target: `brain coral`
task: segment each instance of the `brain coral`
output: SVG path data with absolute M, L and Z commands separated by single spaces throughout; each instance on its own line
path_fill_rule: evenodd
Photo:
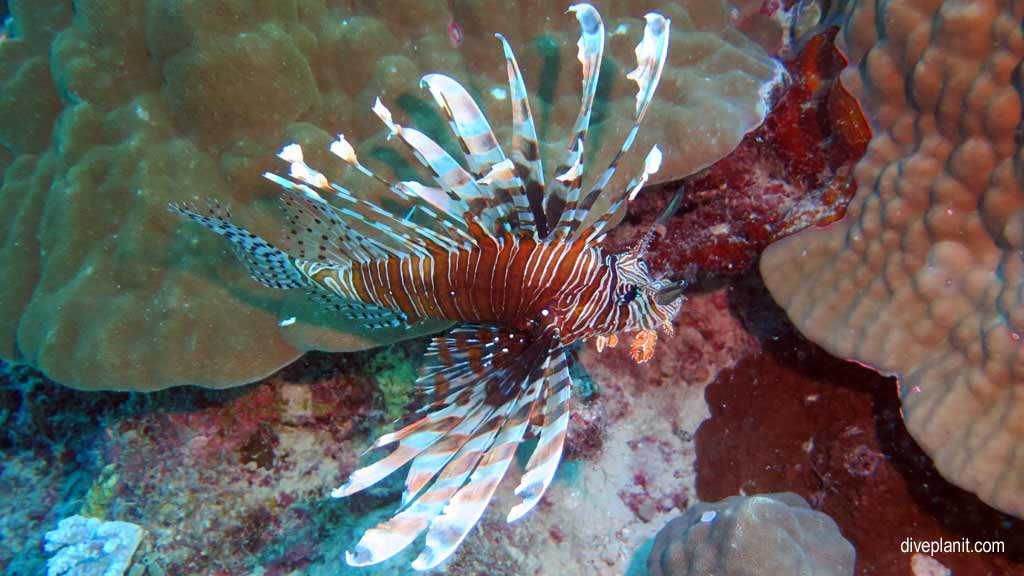
M 1019 137 L 1022 105 L 1020 68 L 1024 47 L 1021 25 L 1024 4 L 1007 0 L 926 2 L 894 0 L 890 2 L 867 1 L 842 7 L 836 17 L 842 26 L 841 45 L 853 64 L 842 78 L 863 105 L 875 135 L 854 174 L 859 188 L 845 219 L 832 227 L 804 232 L 766 250 L 760 268 L 770 290 L 805 334 L 837 355 L 852 358 L 899 376 L 905 423 L 944 476 L 1005 512 L 1024 518 L 1024 288 L 1024 195 L 1021 190 L 1024 166 Z
M 501 30 L 518 46 L 527 85 L 539 87 L 533 97 L 545 148 L 558 146 L 578 107 L 576 30 L 562 3 L 459 1 L 454 16 L 444 0 L 349 1 L 339 0 L 77 0 L 9 0 L 13 21 L 0 47 L 0 196 L 0 261 L 6 281 L 0 285 L 0 356 L 37 366 L 54 379 L 77 388 L 155 389 L 184 384 L 224 387 L 252 381 L 284 365 L 308 349 L 351 350 L 414 335 L 413 331 L 366 334 L 327 318 L 299 299 L 285 300 L 247 280 L 223 244 L 166 213 L 165 204 L 198 196 L 213 197 L 234 209 L 241 222 L 273 240 L 278 221 L 273 189 L 260 178 L 283 143 L 296 140 L 309 150 L 323 150 L 335 131 L 362 142 L 360 156 L 408 177 L 406 160 L 382 145 L 382 127 L 368 110 L 377 95 L 410 123 L 440 135 L 446 127 L 416 82 L 424 72 L 449 72 L 477 92 L 484 106 L 508 106 L 502 52 L 492 33 Z M 651 3 L 673 19 L 673 47 L 662 90 L 637 150 L 660 141 L 668 159 L 659 175 L 675 179 L 720 159 L 763 117 L 768 87 L 777 80 L 778 67 L 730 25 L 728 12 L 721 3 L 692 0 L 680 3 Z M 615 145 L 597 147 L 608 157 L 630 126 L 634 92 L 619 72 L 633 65 L 637 10 L 621 0 L 602 7 L 610 37 L 605 82 L 600 86 L 592 136 Z M 466 34 L 459 49 L 446 36 L 453 16 Z M 328 176 L 346 182 L 341 166 Z M 299 322 L 278 327 L 279 320 L 294 316 Z M 628 178 L 637 166 L 619 170 Z

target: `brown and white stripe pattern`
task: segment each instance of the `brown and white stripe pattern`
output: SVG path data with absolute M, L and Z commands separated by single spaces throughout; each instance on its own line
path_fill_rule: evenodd
M 553 479 L 565 443 L 572 386 L 566 347 L 577 340 L 608 337 L 620 331 L 637 332 L 638 361 L 649 359 L 658 328 L 669 328 L 681 302 L 661 303 L 656 296 L 670 283 L 651 278 L 642 260 L 646 242 L 626 254 L 608 255 L 600 247 L 611 214 L 602 214 L 593 226 L 582 226 L 596 197 L 602 193 L 621 156 L 628 152 L 658 82 L 666 55 L 670 22 L 658 14 L 647 14 L 644 38 L 636 49 L 638 67 L 628 76 L 638 84 L 635 125 L 613 161 L 582 202 L 583 154 L 604 46 L 604 28 L 597 10 L 584 3 L 570 7 L 582 29 L 578 55 L 583 71 L 581 108 L 548 192 L 536 132 L 521 72 L 506 40 L 498 35 L 505 53 L 512 107 L 513 133 L 510 157 L 505 155 L 483 113 L 464 88 L 448 76 L 432 73 L 421 81 L 443 113 L 466 158 L 466 167 L 421 131 L 400 125 L 379 98 L 372 110 L 429 175 L 431 184 L 414 181 L 390 182 L 359 161 L 354 147 L 340 134 L 329 150 L 362 174 L 384 184 L 403 213 L 389 211 L 332 182 L 305 163 L 300 145 L 287 145 L 279 156 L 289 164 L 288 176 L 268 173 L 264 176 L 281 187 L 287 217 L 284 250 L 235 225 L 218 205 L 204 211 L 186 205 L 171 209 L 226 237 L 258 282 L 277 288 L 306 290 L 319 301 L 369 328 L 410 325 L 425 318 L 458 321 L 458 326 L 430 343 L 416 383 L 429 398 L 412 424 L 377 439 L 372 448 L 395 445 L 390 454 L 352 473 L 331 495 L 342 498 L 370 487 L 405 465 L 410 465 L 399 510 L 388 520 L 365 532 L 346 560 L 353 565 L 375 564 L 395 555 L 425 532 L 425 547 L 412 566 L 429 570 L 451 555 L 480 518 L 529 430 L 540 438 L 515 493 L 522 499 L 507 516 L 513 522 L 536 506 Z M 656 146 L 633 184 L 612 196 L 614 208 L 628 204 L 661 162 Z

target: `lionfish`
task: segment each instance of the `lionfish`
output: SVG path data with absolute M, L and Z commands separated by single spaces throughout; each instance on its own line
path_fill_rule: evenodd
M 407 547 L 426 529 L 425 548 L 412 565 L 417 569 L 433 568 L 450 556 L 480 518 L 525 437 L 540 437 L 514 492 L 521 500 L 506 517 L 511 523 L 535 507 L 554 477 L 566 438 L 572 383 L 567 363 L 567 346 L 594 337 L 599 348 L 616 345 L 618 332 L 636 332 L 631 354 L 639 363 L 651 358 L 659 328 L 668 330 L 681 305 L 682 283 L 652 278 L 643 259 L 654 232 L 648 232 L 633 250 L 608 255 L 600 247 L 616 211 L 631 201 L 661 164 L 661 151 L 652 146 L 641 173 L 622 191 L 608 192 L 609 209 L 583 225 L 633 142 L 660 79 L 668 49 L 670 21 L 659 13 L 646 14 L 644 35 L 635 50 L 638 66 L 626 77 L 638 84 L 633 127 L 609 166 L 583 196 L 584 149 L 604 48 L 604 27 L 598 11 L 589 4 L 570 6 L 582 30 L 577 49 L 583 77 L 581 107 L 555 178 L 546 185 L 540 158 L 538 139 L 521 73 L 507 39 L 497 33 L 506 59 L 513 125 L 510 155 L 505 155 L 481 110 L 463 86 L 448 76 L 428 73 L 421 81 L 442 111 L 465 156 L 465 166 L 424 133 L 398 124 L 378 98 L 371 110 L 431 175 L 433 186 L 414 181 L 389 182 L 363 165 L 343 135 L 331 144 L 329 151 L 369 178 L 379 181 L 411 212 L 394 213 L 357 196 L 305 164 L 299 144 L 286 145 L 279 156 L 291 165 L 288 176 L 264 174 L 282 188 L 290 250 L 282 250 L 233 223 L 224 207 L 169 206 L 171 210 L 200 223 L 229 240 L 238 257 L 260 284 L 281 289 L 301 289 L 354 321 L 372 327 L 407 326 L 426 318 L 458 321 L 455 328 L 431 341 L 416 383 L 429 399 L 413 423 L 377 439 L 371 449 L 397 443 L 397 448 L 378 461 L 355 471 L 331 496 L 341 498 L 361 491 L 410 463 L 400 508 L 390 519 L 367 531 L 346 558 L 350 566 L 380 563 Z

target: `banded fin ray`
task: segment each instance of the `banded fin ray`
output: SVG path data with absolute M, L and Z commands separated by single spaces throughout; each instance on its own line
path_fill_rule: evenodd
M 350 215 L 327 203 L 322 196 L 304 183 L 298 183 L 268 171 L 263 177 L 281 186 L 285 211 L 293 228 L 286 230 L 286 237 L 291 245 L 290 249 L 296 252 L 295 256 L 311 260 L 320 260 L 319 254 L 309 254 L 306 249 L 314 245 L 327 248 L 333 241 L 337 250 L 334 254 L 340 264 L 349 261 L 363 262 L 404 253 L 404 247 L 388 237 L 376 237 L 368 227 L 357 218 L 353 220 Z M 322 236 L 327 236 L 328 240 L 324 242 Z
M 517 353 L 508 347 L 509 341 L 516 339 L 516 335 L 497 336 L 499 332 L 496 327 L 467 324 L 456 327 L 448 335 L 435 337 L 428 348 L 425 365 L 421 369 L 417 383 L 421 390 L 432 397 L 433 401 L 419 410 L 433 410 L 453 402 L 464 396 L 468 386 L 476 393 L 506 396 L 509 383 L 514 383 L 522 378 L 523 363 L 511 359 Z M 450 450 L 446 453 L 425 454 L 414 462 L 408 473 L 402 501 L 406 504 L 450 459 L 454 452 Z M 532 350 L 519 358 L 526 359 L 535 356 L 538 345 L 534 344 Z
M 422 77 L 421 86 L 426 87 L 446 118 L 452 132 L 456 137 L 466 156 L 468 170 L 479 180 L 485 175 L 491 166 L 505 160 L 505 156 L 485 116 L 475 101 L 460 83 L 445 74 L 432 73 Z
M 493 338 L 500 332 L 496 326 L 466 323 L 455 326 L 446 333 L 432 338 L 424 355 L 424 362 L 419 369 L 416 383 L 418 391 L 427 396 L 428 402 L 416 412 L 428 412 L 443 406 L 459 402 L 466 388 L 479 381 L 481 372 L 491 376 L 500 376 L 506 373 L 506 368 L 498 368 L 488 373 L 489 368 L 495 367 L 495 358 L 502 353 L 503 338 Z
M 504 202 L 494 202 L 490 194 L 490 187 L 481 184 L 456 160 L 429 136 L 414 128 L 401 126 L 394 121 L 390 111 L 378 98 L 375 102 L 373 111 L 390 130 L 390 136 L 397 136 L 422 166 L 429 170 L 435 183 L 455 201 L 457 208 L 462 211 L 458 216 L 462 216 L 468 212 L 479 218 L 488 232 L 492 234 L 501 228 L 500 223 L 508 220 L 511 215 L 509 207 Z
M 582 85 L 580 110 L 567 142 L 564 158 L 555 170 L 556 176 L 545 201 L 545 211 L 554 234 L 564 234 L 568 232 L 562 221 L 572 219 L 579 196 L 583 176 L 584 152 L 586 137 L 590 122 L 603 57 L 605 33 L 601 16 L 594 7 L 588 4 L 573 4 L 567 10 L 574 13 L 581 28 L 581 35 L 577 43 L 578 49 L 577 58 L 582 66 Z
M 449 557 L 477 523 L 493 496 L 498 485 L 505 475 L 526 432 L 544 384 L 548 358 L 531 378 L 530 383 L 515 401 L 499 432 L 471 474 L 468 481 L 451 498 L 440 515 L 433 519 L 425 539 L 425 548 L 413 563 L 414 568 L 424 570 L 435 567 Z
M 369 261 L 382 250 L 352 228 L 342 223 L 342 216 L 320 198 L 311 196 L 298 188 L 294 183 L 274 175 L 266 176 L 282 188 L 282 205 L 288 225 L 283 231 L 290 250 L 298 257 L 338 263 L 353 261 L 360 262 Z
M 420 496 L 412 501 L 390 519 L 365 532 L 353 550 L 346 553 L 346 562 L 352 566 L 361 566 L 378 563 L 393 556 L 412 543 L 418 535 L 428 528 L 432 519 L 440 514 L 450 498 L 465 481 L 497 433 L 500 416 L 496 417 L 494 407 L 478 406 L 471 416 L 459 423 L 464 428 L 472 431 L 468 434 L 461 434 L 457 440 L 457 448 L 436 479 Z
M 571 397 L 572 381 L 568 369 L 566 352 L 562 350 L 553 355 L 545 376 L 545 387 L 547 395 L 543 409 L 543 422 L 540 426 L 539 440 L 525 468 L 520 483 L 515 490 L 515 494 L 522 497 L 521 502 L 513 507 L 507 517 L 507 522 L 513 522 L 522 517 L 536 506 L 552 481 L 563 451 L 569 419 L 568 403 Z
M 295 142 L 284 147 L 278 156 L 289 163 L 289 176 L 301 182 L 296 183 L 272 173 L 265 173 L 265 177 L 279 184 L 287 194 L 303 193 L 299 202 L 309 204 L 312 211 L 335 215 L 345 221 L 348 230 L 363 229 L 370 233 L 364 232 L 360 242 L 373 244 L 388 254 L 400 257 L 406 254 L 426 255 L 427 251 L 423 247 L 431 236 L 419 226 L 383 209 L 371 202 L 358 198 L 342 187 L 329 181 L 323 174 L 310 167 L 305 163 L 301 146 Z M 329 204 L 312 187 L 334 193 L 336 198 L 344 204 L 340 207 Z M 321 228 L 322 238 L 328 236 L 323 222 L 317 222 L 315 226 L 306 221 L 306 231 L 312 233 L 314 227 Z M 330 146 L 333 153 L 344 143 L 343 137 Z M 351 154 L 354 159 L 354 149 Z
M 445 334 L 434 337 L 425 352 L 426 361 L 421 369 L 417 383 L 422 391 L 432 396 L 435 400 L 456 388 L 453 383 L 444 381 L 439 375 L 451 381 L 468 373 L 482 374 L 484 370 L 493 367 L 502 372 L 517 367 L 517 363 L 509 362 L 511 354 L 517 353 L 528 345 L 528 337 L 524 334 L 520 334 L 491 325 L 464 323 L 455 327 Z
M 199 223 L 230 240 L 233 251 L 255 280 L 268 287 L 282 289 L 304 289 L 309 298 L 326 307 L 338 311 L 372 329 L 399 326 L 405 321 L 405 315 L 399 311 L 357 302 L 328 290 L 310 279 L 313 274 L 328 269 L 337 269 L 351 264 L 309 260 L 303 256 L 297 257 L 275 247 L 260 237 L 232 223 L 228 210 L 216 203 L 212 203 L 203 214 L 196 206 L 171 204 L 169 210 Z M 315 214 L 330 219 L 329 214 L 312 211 L 312 205 L 306 205 L 307 215 Z M 307 203 L 314 201 L 302 196 L 288 196 L 293 200 Z M 343 255 L 331 253 L 343 262 L 348 262 Z M 334 230 L 342 230 L 342 226 L 335 226 Z M 311 226 L 316 223 L 310 219 Z
M 568 226 L 575 231 L 587 217 L 592 206 L 601 195 L 613 176 L 621 160 L 630 149 L 633 143 L 648 109 L 661 78 L 668 52 L 671 21 L 658 13 L 649 13 L 645 15 L 646 24 L 643 37 L 635 49 L 637 68 L 628 74 L 627 78 L 636 82 L 638 87 L 633 125 L 622 145 L 600 178 L 591 188 L 587 195 L 579 205 Z
M 506 38 L 500 34 L 495 34 L 501 43 L 506 61 L 513 120 L 512 139 L 510 157 L 514 164 L 522 186 L 512 191 L 512 198 L 520 226 L 520 230 L 526 232 L 535 240 L 547 235 L 547 224 L 543 206 L 543 199 L 545 195 L 545 185 L 543 167 L 540 156 L 540 147 L 524 81 L 513 52 Z
M 586 230 L 582 232 L 588 242 L 592 241 L 601 236 L 614 215 L 618 212 L 622 205 L 631 202 L 646 184 L 650 177 L 660 169 L 662 158 L 662 153 L 656 144 L 649 152 L 645 160 L 641 174 L 633 179 L 623 192 L 612 203 L 606 212 Z
M 467 228 L 463 216 L 468 206 L 456 196 L 443 190 L 414 181 L 392 182 L 380 176 L 360 162 L 354 148 L 347 140 L 343 134 L 338 134 L 336 139 L 330 146 L 330 152 L 364 175 L 383 184 L 402 204 L 412 203 L 411 211 L 415 214 L 415 209 L 433 215 L 433 224 L 450 239 L 472 240 L 465 233 Z M 331 188 L 348 194 L 348 191 L 332 183 Z M 411 221 L 407 214 L 401 218 Z
M 549 346 L 546 340 L 529 341 L 514 350 L 505 345 L 511 340 L 520 341 L 516 335 L 501 334 L 494 326 L 464 325 L 456 328 L 454 335 L 438 336 L 419 379 L 435 399 L 427 415 L 405 429 L 382 437 L 374 444 L 375 448 L 398 439 L 400 447 L 382 460 L 356 471 L 345 485 L 335 491 L 334 496 L 345 496 L 365 488 L 411 461 L 400 509 L 392 518 L 367 531 L 347 558 L 352 566 L 377 563 L 399 552 L 435 523 L 450 508 L 453 498 L 463 508 L 481 488 L 486 492 L 500 480 L 525 432 L 542 390 Z M 435 552 L 424 554 L 415 566 L 422 569 L 444 561 L 479 518 L 475 504 L 468 507 L 477 518 L 459 523 L 461 535 L 453 542 L 434 533 Z M 437 374 L 446 373 L 443 384 L 438 383 Z M 434 423 L 442 420 L 449 423 L 442 427 Z M 481 513 L 486 501 L 479 503 Z M 458 497 L 468 485 L 469 491 Z
M 474 407 L 467 404 L 452 404 L 425 416 L 397 432 L 384 435 L 377 439 L 369 449 L 369 451 L 398 441 L 397 447 L 386 456 L 369 465 L 354 471 L 349 477 L 346 482 L 331 492 L 332 498 L 342 498 L 361 491 L 393 473 L 428 448 L 467 418 Z
M 305 258 L 307 248 L 318 246 L 320 251 L 311 257 L 321 261 L 326 256 L 344 262 L 341 253 L 347 254 L 351 260 L 362 262 L 384 255 L 397 256 L 426 256 L 434 251 L 455 249 L 461 241 L 470 239 L 465 232 L 443 219 L 434 220 L 433 226 L 422 225 L 405 216 L 384 209 L 375 203 L 359 197 L 339 185 L 330 182 L 321 174 L 306 165 L 302 158 L 302 148 L 297 144 L 290 144 L 284 148 L 279 156 L 290 162 L 290 176 L 302 180 L 299 184 L 272 172 L 264 175 L 282 188 L 291 227 L 286 231 L 300 258 Z M 413 202 L 413 208 L 437 215 L 429 207 L 416 204 L 425 201 L 408 183 L 391 184 L 379 179 L 389 185 L 389 189 L 404 205 Z M 358 162 L 354 152 L 342 136 L 331 145 L 331 151 L 364 172 L 372 173 Z M 338 205 L 330 204 L 310 186 L 333 192 Z

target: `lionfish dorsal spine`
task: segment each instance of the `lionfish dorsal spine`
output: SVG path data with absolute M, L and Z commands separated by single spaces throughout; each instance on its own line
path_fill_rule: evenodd
M 523 78 L 509 43 L 498 34 L 505 56 L 512 112 L 512 143 L 507 157 L 480 107 L 461 84 L 443 74 L 427 74 L 422 80 L 463 151 L 466 165 L 422 131 L 399 124 L 378 97 L 372 108 L 392 138 L 429 173 L 429 179 L 392 182 L 364 164 L 341 133 L 329 150 L 361 176 L 384 185 L 387 203 L 372 202 L 335 183 L 305 163 L 299 144 L 286 145 L 279 156 L 290 165 L 287 175 L 264 174 L 281 188 L 286 217 L 284 250 L 231 223 L 227 211 L 215 205 L 205 212 L 189 205 L 171 208 L 227 238 L 253 276 L 268 287 L 301 289 L 366 328 L 407 326 L 427 317 L 461 322 L 430 342 L 415 384 L 430 398 L 406 426 L 378 438 L 371 448 L 394 447 L 385 457 L 356 470 L 330 495 L 347 498 L 408 465 L 400 506 L 391 518 L 366 531 L 345 560 L 355 566 L 379 563 L 395 555 L 424 535 L 425 547 L 412 566 L 430 570 L 449 557 L 479 521 L 528 431 L 539 438 L 514 493 L 519 499 L 506 518 L 514 522 L 536 506 L 551 484 L 565 445 L 572 388 L 566 345 L 576 340 L 635 327 L 650 329 L 654 318 L 667 324 L 670 311 L 630 305 L 642 318 L 630 321 L 620 305 L 623 282 L 652 284 L 640 262 L 628 270 L 611 262 L 599 245 L 619 208 L 629 203 L 660 166 L 662 153 L 655 145 L 647 155 L 642 171 L 625 189 L 610 196 L 610 207 L 585 229 L 583 225 L 635 138 L 662 73 L 667 52 L 670 21 L 657 14 L 647 14 L 643 39 L 636 48 L 637 68 L 627 76 L 638 84 L 633 126 L 610 164 L 582 199 L 585 151 L 604 50 L 604 25 L 596 9 L 585 3 L 569 7 L 581 27 L 577 56 L 582 68 L 582 92 L 579 111 L 554 174 L 545 180 L 538 137 Z M 649 358 L 655 335 L 644 334 L 644 359 Z M 642 247 L 628 257 L 640 258 Z
M 582 181 L 585 143 L 593 108 L 603 58 L 605 34 L 604 25 L 600 15 L 594 7 L 588 4 L 574 4 L 568 10 L 574 14 L 581 28 L 581 34 L 577 44 L 577 58 L 582 67 L 582 83 L 580 108 L 572 130 L 567 140 L 564 155 L 556 169 L 556 175 L 545 205 L 554 234 L 564 236 L 570 232 L 569 223 L 573 221 Z M 564 205 L 560 209 L 552 203 L 556 199 Z
M 586 232 L 585 241 L 590 241 L 604 234 L 614 215 L 618 213 L 622 205 L 632 201 L 649 180 L 651 176 L 659 170 L 662 162 L 662 154 L 658 146 L 654 144 L 646 157 L 641 174 L 630 181 L 629 185 L 625 187 L 624 192 L 614 199 L 605 213 L 601 215 Z
M 521 183 L 521 188 L 512 192 L 513 203 L 516 210 L 521 230 L 535 241 L 547 233 L 547 224 L 545 220 L 542 203 L 545 195 L 545 182 L 538 138 L 523 78 L 513 52 L 506 38 L 500 34 L 495 34 L 501 43 L 506 61 L 512 114 L 512 149 L 510 156 L 514 164 Z
M 422 77 L 421 83 L 429 92 L 447 120 L 450 130 L 458 140 L 466 158 L 468 170 L 478 179 L 482 178 L 490 167 L 505 160 L 505 156 L 486 118 L 475 101 L 460 83 L 445 74 L 432 73 Z
M 651 102 L 662 75 L 668 52 L 671 25 L 671 21 L 660 14 L 650 13 L 645 16 L 646 24 L 642 39 L 635 49 L 637 67 L 626 77 L 636 82 L 638 87 L 636 99 L 634 122 L 622 145 L 602 175 L 594 184 L 577 209 L 581 214 L 579 221 L 585 218 L 596 201 L 602 194 L 615 173 L 620 161 L 631 148 Z

